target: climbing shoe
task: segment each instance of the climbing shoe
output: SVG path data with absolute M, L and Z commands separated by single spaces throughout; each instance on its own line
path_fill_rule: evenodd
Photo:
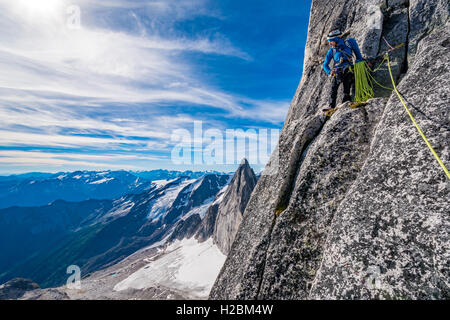
M 338 108 L 332 108 L 330 107 L 322 110 L 325 114 L 327 117 L 331 117 L 336 110 Z
M 351 104 L 350 103 L 350 107 L 353 109 L 357 108 L 358 107 L 367 105 L 367 102 L 355 102 Z

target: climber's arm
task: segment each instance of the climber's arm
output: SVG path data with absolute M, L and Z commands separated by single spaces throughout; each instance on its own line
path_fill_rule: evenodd
M 348 39 L 348 41 L 351 45 L 351 49 L 352 49 L 356 57 L 356 62 L 359 62 L 364 60 L 357 42 L 355 39 Z
M 324 62 L 323 67 L 324 70 L 329 76 L 331 72 L 331 70 L 329 66 L 330 63 L 333 58 L 333 50 L 330 49 L 327 54 Z

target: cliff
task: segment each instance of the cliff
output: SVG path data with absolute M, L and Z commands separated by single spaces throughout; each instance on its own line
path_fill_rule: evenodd
M 221 192 L 217 196 L 215 200 L 208 210 L 196 234 L 196 239 L 203 242 L 212 236 L 215 243 L 223 254 L 227 255 L 230 249 L 243 218 L 244 211 L 257 182 L 256 176 L 246 159 L 244 159 L 231 180 L 230 184 Z
M 377 98 L 370 100 L 366 106 L 352 109 L 345 105 L 329 119 L 320 112 L 329 95 L 330 85 L 321 65 L 328 48 L 326 36 L 331 29 L 351 30 L 351 36 L 358 40 L 364 56 L 375 56 L 386 51 L 387 47 L 383 37 L 394 45 L 404 42 L 405 46 L 391 55 L 392 67 L 399 90 L 406 100 L 420 126 L 444 163 L 449 166 L 450 94 L 450 39 L 449 4 L 447 0 L 399 0 L 377 1 L 335 0 L 332 5 L 325 1 L 313 0 L 305 56 L 303 76 L 292 102 L 278 145 L 251 196 L 229 255 L 211 291 L 210 299 L 449 299 L 449 221 L 448 206 L 449 190 L 448 179 L 416 130 L 395 93 L 377 88 Z M 386 68 L 382 68 L 375 76 L 380 83 L 391 86 Z

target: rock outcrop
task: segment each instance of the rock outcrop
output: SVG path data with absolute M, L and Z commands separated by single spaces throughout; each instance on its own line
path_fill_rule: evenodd
M 223 254 L 227 255 L 234 240 L 235 236 L 242 221 L 244 212 L 253 190 L 256 185 L 257 181 L 256 175 L 246 159 L 244 159 L 231 180 L 230 184 L 218 193 L 215 200 L 209 208 L 196 233 L 196 239 L 200 241 L 205 241 L 211 237 L 213 237 L 215 243 Z
M 253 190 L 257 182 L 256 177 L 247 160 L 245 159 L 236 172 L 230 184 L 224 194 L 221 202 L 218 208 L 217 217 L 215 223 L 213 236 L 214 242 L 223 253 L 227 255 L 234 240 L 239 227 L 242 221 L 244 212 Z
M 303 76 L 290 108 L 277 148 L 258 182 L 246 208 L 243 220 L 224 266 L 210 294 L 210 299 L 448 299 L 450 272 L 448 199 L 449 195 L 448 179 L 421 138 L 395 94 L 386 92 L 363 107 L 352 109 L 346 104 L 329 119 L 319 112 L 326 103 L 330 88 L 318 57 L 324 57 L 327 49 L 326 33 L 333 28 L 350 29 L 366 56 L 375 56 L 386 51 L 385 38 L 393 44 L 405 42 L 405 46 L 391 55 L 392 67 L 399 89 L 434 148 L 445 164 L 449 165 L 450 73 L 450 37 L 449 4 L 446 0 L 375 1 L 335 0 L 331 6 L 328 2 L 313 0 Z M 376 76 L 379 82 L 389 85 L 388 73 L 383 69 Z
M 203 242 L 209 239 L 213 234 L 216 220 L 222 194 L 223 195 L 224 189 L 223 192 L 219 193 L 215 200 L 208 209 L 206 214 L 204 218 L 198 228 L 196 232 L 195 237 L 198 241 Z
M 176 225 L 174 230 L 170 236 L 169 238 L 169 242 L 171 242 L 177 240 L 181 240 L 185 238 L 191 238 L 197 231 L 199 226 L 202 221 L 201 217 L 197 214 L 194 214 L 189 217 L 185 220 L 181 219 Z
M 27 291 L 36 290 L 40 289 L 39 285 L 28 279 L 20 278 L 16 278 L 11 280 L 0 286 L 0 300 L 9 300 L 18 299 L 22 297 Z

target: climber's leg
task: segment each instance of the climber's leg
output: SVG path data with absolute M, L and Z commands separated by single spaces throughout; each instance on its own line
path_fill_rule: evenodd
M 354 87 L 354 74 L 348 69 L 344 72 L 343 76 L 344 94 L 343 99 L 343 103 L 350 101 L 352 101 L 351 96 L 352 87 Z
M 328 100 L 328 108 L 331 109 L 335 108 L 336 106 L 336 102 L 338 90 L 340 83 L 337 76 L 336 76 L 332 78 L 331 93 Z

